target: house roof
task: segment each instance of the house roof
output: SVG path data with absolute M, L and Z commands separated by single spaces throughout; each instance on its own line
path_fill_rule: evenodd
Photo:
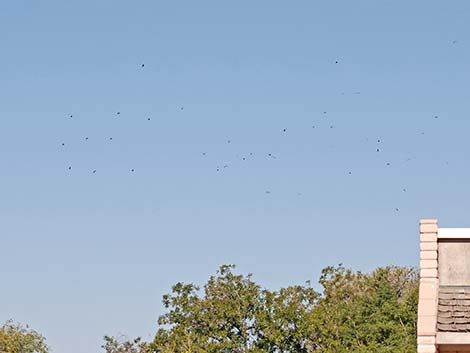
M 470 286 L 441 286 L 439 289 L 437 321 L 437 330 L 441 332 L 470 332 Z

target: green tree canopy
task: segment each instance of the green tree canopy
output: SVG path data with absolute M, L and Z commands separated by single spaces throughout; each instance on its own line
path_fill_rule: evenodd
M 224 265 L 201 288 L 193 284 L 178 283 L 172 287 L 171 293 L 163 296 L 163 303 L 166 311 L 158 320 L 158 328 L 154 340 L 147 345 L 138 340 L 121 342 L 106 336 L 104 347 L 107 353 L 371 353 L 405 353 L 416 352 L 416 331 L 418 284 L 417 272 L 411 268 L 391 266 L 379 268 L 368 274 L 352 271 L 341 266 L 324 268 L 321 275 L 319 291 L 314 290 L 309 283 L 273 290 L 264 289 L 252 279 L 251 275 L 236 274 L 234 265 Z
M 16 324 L 11 321 L 8 321 L 0 327 L 0 353 L 48 353 L 49 349 L 45 342 L 45 338 L 39 333 L 31 329 L 27 326 L 23 326 L 19 324 Z

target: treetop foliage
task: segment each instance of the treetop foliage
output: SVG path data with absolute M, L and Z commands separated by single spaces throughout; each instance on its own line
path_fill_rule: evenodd
M 310 284 L 291 286 L 274 291 L 263 288 L 253 280 L 251 275 L 236 274 L 234 265 L 223 265 L 201 288 L 193 284 L 176 283 L 170 293 L 163 296 L 163 302 L 166 312 L 159 317 L 157 332 L 153 341 L 141 346 L 140 350 L 107 350 L 107 353 L 280 353 L 397 353 L 416 352 L 416 330 L 418 287 L 418 272 L 411 268 L 392 266 L 379 268 L 368 274 L 353 271 L 342 266 L 328 267 L 322 271 L 319 282 L 322 288 L 320 292 L 315 291 Z
M 21 326 L 23 325 L 12 323 L 14 322 L 10 320 L 0 327 L 0 353 L 49 353 L 49 347 L 45 344 L 45 339 L 42 335 L 26 326 Z
M 394 266 L 380 267 L 370 273 L 355 272 L 340 265 L 327 267 L 322 271 L 319 281 L 321 288 L 318 292 L 307 282 L 303 285 L 295 285 L 275 290 L 265 289 L 255 282 L 251 275 L 237 274 L 234 265 L 224 265 L 201 287 L 191 283 L 177 283 L 171 288 L 171 292 L 163 296 L 164 313 L 158 318 L 156 334 L 152 341 L 144 342 L 140 338 L 128 339 L 122 336 L 117 337 L 105 336 L 102 348 L 106 353 L 372 353 L 407 353 L 416 352 L 416 329 L 418 294 L 418 272 L 411 268 Z M 8 320 L 0 329 L 0 353 L 49 353 L 44 337 L 35 331 Z

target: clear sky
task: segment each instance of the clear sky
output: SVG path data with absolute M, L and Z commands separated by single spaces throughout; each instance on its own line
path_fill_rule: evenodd
M 155 331 L 157 316 L 162 313 L 161 297 L 176 281 L 204 282 L 221 264 L 236 263 L 241 272 L 254 272 L 254 279 L 270 289 L 316 279 L 324 266 L 340 263 L 364 272 L 386 264 L 418 265 L 418 218 L 438 217 L 442 226 L 470 226 L 468 211 L 470 70 L 470 3 L 466 1 L 223 1 L 17 0 L 0 2 L 0 322 L 10 318 L 30 325 L 44 333 L 55 352 L 98 353 L 102 335 L 123 333 L 148 339 Z

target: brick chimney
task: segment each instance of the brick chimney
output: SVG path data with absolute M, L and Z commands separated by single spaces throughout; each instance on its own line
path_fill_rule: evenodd
M 420 221 L 420 278 L 419 291 L 418 314 L 417 331 L 418 353 L 434 353 L 439 352 L 436 345 L 437 323 L 438 293 L 439 284 L 438 273 L 438 222 L 434 219 L 424 219 Z

